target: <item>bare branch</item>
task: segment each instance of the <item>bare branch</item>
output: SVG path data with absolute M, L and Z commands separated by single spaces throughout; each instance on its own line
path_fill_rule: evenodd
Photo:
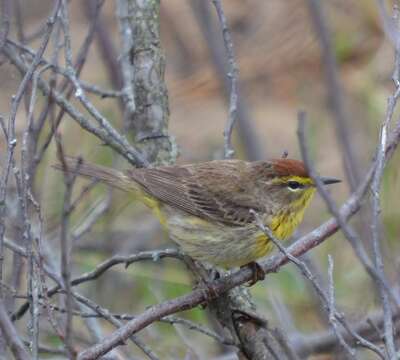
M 210 2 L 206 1 L 191 0 L 191 4 L 195 17 L 198 22 L 207 46 L 209 50 L 211 59 L 220 82 L 223 86 L 224 92 L 224 96 L 228 99 L 230 96 L 231 84 L 226 75 L 226 70 L 225 57 L 218 38 L 214 35 L 218 32 L 218 28 L 212 20 L 210 9 Z M 253 125 L 254 123 L 251 114 L 251 110 L 244 98 L 240 94 L 240 85 L 238 82 L 237 87 L 238 98 L 237 96 L 237 128 L 246 150 L 246 155 L 249 160 L 258 160 L 264 157 L 263 150 Z M 265 144 L 265 138 L 262 143 Z
M 338 330 L 337 325 L 337 321 L 341 323 L 362 345 L 375 352 L 384 360 L 384 356 L 380 349 L 373 344 L 362 338 L 357 334 L 353 332 L 342 314 L 338 313 L 334 306 L 333 289 L 333 282 L 330 286 L 331 292 L 331 297 L 328 298 L 328 296 L 317 281 L 313 274 L 310 271 L 305 263 L 290 254 L 284 246 L 275 237 L 272 231 L 262 223 L 261 219 L 257 213 L 253 211 L 255 216 L 257 225 L 268 237 L 281 252 L 283 254 L 292 262 L 297 266 L 305 278 L 309 280 L 320 297 L 326 310 L 329 312 L 329 322 L 333 329 L 335 335 L 343 348 L 351 358 L 355 358 L 355 351 L 347 344 Z
M 105 319 L 118 329 L 124 324 L 114 317 L 108 310 L 103 308 L 99 305 L 87 298 L 75 292 L 73 294 L 75 298 L 97 313 L 103 318 Z M 146 344 L 135 335 L 132 335 L 128 338 L 145 353 L 149 359 L 154 360 L 160 360 L 157 356 Z
M 212 0 L 213 3 L 216 9 L 222 32 L 225 48 L 227 54 L 229 69 L 227 75 L 230 80 L 229 112 L 228 120 L 227 121 L 224 132 L 224 157 L 228 159 L 234 157 L 234 150 L 231 141 L 232 132 L 237 118 L 238 99 L 237 88 L 237 84 L 239 72 L 235 58 L 234 49 L 232 38 L 222 6 L 221 0 Z
M 59 92 L 52 90 L 48 83 L 41 78 L 38 82 L 39 89 L 47 96 L 51 94 L 55 102 L 67 112 L 80 126 L 100 139 L 118 152 L 134 165 L 141 166 L 148 164 L 143 155 L 129 144 L 125 137 L 121 136 L 99 112 L 95 109 L 91 103 L 85 101 L 83 93 L 78 92 L 81 101 L 91 112 L 91 113 L 101 126 L 99 127 L 95 126 L 81 113 L 62 95 Z M 28 67 L 22 60 L 7 44 L 4 51 L 11 61 L 19 70 L 23 72 L 27 71 Z
M 9 0 L 1 0 L 0 5 L 1 14 L 0 21 L 0 55 L 4 46 L 9 32 L 10 26 L 11 10 L 11 6 L 12 2 Z
M 376 0 L 381 18 L 383 26 L 384 31 L 387 37 L 392 43 L 397 53 L 400 49 L 400 35 L 398 26 L 396 18 L 391 18 L 386 8 L 385 1 L 383 0 Z M 393 5 L 394 9 L 394 13 L 398 12 L 398 5 L 395 0 Z
M 361 241 L 356 233 L 350 225 L 346 221 L 345 217 L 341 216 L 340 212 L 325 187 L 312 165 L 308 151 L 305 131 L 306 121 L 306 116 L 305 112 L 299 112 L 298 116 L 299 122 L 298 132 L 299 142 L 303 160 L 308 170 L 309 175 L 313 180 L 319 193 L 324 200 L 330 213 L 334 216 L 341 230 L 349 242 L 367 272 L 376 283 L 381 283 L 391 296 L 392 300 L 399 305 L 399 301 L 388 283 L 375 269 Z M 374 161 L 368 175 L 368 181 L 372 181 L 372 177 L 376 168 L 376 164 Z M 386 161 L 387 159 L 388 153 L 386 153 Z
M 102 275 L 113 266 L 123 264 L 127 267 L 133 263 L 144 260 L 157 261 L 166 257 L 169 257 L 182 260 L 183 256 L 180 252 L 174 249 L 164 249 L 166 250 L 146 251 L 131 255 L 116 255 L 99 264 L 91 271 L 83 274 L 71 280 L 71 286 L 76 286 L 88 281 L 96 279 Z M 12 319 L 16 320 L 22 317 L 29 308 L 29 303 L 24 303 L 13 316 Z M 21 251 L 15 244 L 8 240 L 5 244 L 15 251 L 19 251 L 24 256 L 27 253 Z M 57 293 L 62 287 L 57 285 L 47 291 L 47 295 L 50 297 Z
M 331 353 L 337 345 L 337 336 L 330 330 L 319 333 L 303 336 L 297 336 L 292 339 L 293 344 L 296 351 L 303 359 L 313 354 Z M 374 343 L 383 341 L 379 329 L 383 327 L 383 318 L 384 316 L 382 312 L 376 312 L 369 315 L 362 320 L 351 324 L 352 327 L 356 333 Z M 344 329 L 339 329 L 339 330 L 346 341 L 350 344 L 355 347 L 359 345 L 349 333 Z M 399 319 L 400 313 L 396 312 L 393 319 L 396 321 L 396 331 L 400 329 Z
M 5 339 L 7 344 L 8 345 L 16 360 L 30 360 L 31 358 L 25 347 L 14 326 L 7 314 L 7 312 L 4 306 L 2 299 L 0 299 L 0 326 L 1 332 Z
M 396 89 L 394 93 L 388 100 L 386 116 L 381 126 L 378 145 L 376 152 L 376 168 L 371 185 L 372 195 L 372 220 L 371 224 L 372 236 L 372 244 L 374 263 L 377 272 L 381 278 L 385 278 L 384 265 L 381 249 L 379 230 L 381 209 L 380 206 L 380 193 L 381 183 L 383 175 L 385 162 L 385 150 L 387 146 L 389 130 L 389 126 L 397 103 L 400 95 L 399 67 L 400 55 L 400 50 L 397 46 L 400 39 L 399 34 L 399 29 L 398 24 L 395 24 L 395 29 L 397 36 L 395 51 L 395 67 L 393 78 Z M 394 340 L 393 317 L 391 306 L 389 298 L 390 294 L 382 282 L 378 282 L 379 293 L 384 315 L 384 338 L 389 358 L 395 358 L 397 353 Z
M 348 117 L 346 113 L 345 105 L 342 88 L 341 88 L 334 51 L 328 29 L 327 22 L 322 9 L 323 4 L 318 0 L 308 0 L 308 4 L 315 31 L 320 44 L 323 63 L 328 90 L 328 94 L 327 98 L 330 103 L 331 110 L 334 116 L 337 137 L 340 142 L 342 150 L 342 159 L 351 190 L 355 191 L 357 185 L 360 179 L 360 173 L 354 147 L 349 137 L 350 133 L 348 130 Z
M 67 313 L 64 331 L 65 335 L 63 339 L 70 358 L 75 358 L 76 352 L 73 346 L 72 341 L 73 330 L 72 327 L 72 312 L 73 302 L 71 284 L 71 258 L 72 246 L 68 232 L 71 212 L 71 200 L 73 187 L 76 179 L 76 172 L 81 164 L 82 163 L 78 161 L 75 169 L 69 169 L 66 163 L 64 152 L 61 141 L 61 135 L 57 134 L 56 137 L 58 156 L 63 168 L 65 190 L 63 202 L 63 211 L 62 211 L 60 235 L 61 267 L 60 272 L 61 274 L 66 295 L 66 303 Z M 63 19 L 68 19 L 66 12 L 67 3 L 63 0 Z

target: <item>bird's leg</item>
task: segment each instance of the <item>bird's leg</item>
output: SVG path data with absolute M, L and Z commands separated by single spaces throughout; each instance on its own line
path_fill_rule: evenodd
M 252 280 L 246 285 L 249 287 L 253 286 L 256 282 L 261 281 L 265 279 L 265 272 L 261 266 L 255 261 L 253 261 L 241 267 L 248 267 L 252 270 L 253 276 Z
M 209 272 L 200 262 L 196 261 L 188 256 L 185 256 L 184 260 L 186 265 L 193 274 L 194 275 L 196 284 L 195 283 L 194 289 L 198 289 L 202 291 L 205 301 L 201 305 L 204 309 L 208 303 L 216 299 L 217 295 L 215 291 L 212 286 L 212 281 L 220 277 L 219 273 L 216 269 L 212 269 Z
M 200 277 L 198 280 L 197 284 L 195 285 L 195 289 L 198 289 L 202 291 L 205 300 L 204 301 L 201 305 L 203 309 L 207 307 L 207 305 L 218 297 L 218 295 L 215 291 L 212 285 L 213 280 L 218 279 L 220 275 L 216 270 L 216 272 L 212 271 L 211 276 L 212 277 Z

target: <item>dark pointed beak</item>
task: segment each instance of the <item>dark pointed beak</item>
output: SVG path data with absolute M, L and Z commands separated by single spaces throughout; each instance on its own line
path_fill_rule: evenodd
M 336 178 L 330 177 L 320 177 L 320 178 L 324 185 L 329 185 L 337 183 L 340 183 L 341 181 L 341 180 Z

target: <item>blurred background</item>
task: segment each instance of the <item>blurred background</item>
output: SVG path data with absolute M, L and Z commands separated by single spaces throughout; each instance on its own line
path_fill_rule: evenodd
M 329 189 L 337 204 L 341 204 L 351 192 L 352 186 L 348 173 L 353 177 L 353 187 L 364 174 L 373 157 L 388 96 L 392 93 L 393 49 L 383 33 L 378 9 L 374 0 L 353 1 L 337 0 L 322 3 L 337 66 L 342 97 L 339 101 L 343 109 L 343 128 L 338 127 L 338 112 L 326 79 L 326 65 L 322 60 L 320 39 L 306 0 L 230 0 L 224 2 L 224 10 L 232 32 L 239 71 L 240 119 L 234 131 L 235 156 L 244 159 L 280 158 L 286 150 L 291 158 L 300 158 L 296 129 L 298 110 L 306 110 L 309 120 L 308 136 L 315 165 L 320 174 L 342 178 L 344 182 Z M 166 59 L 166 81 L 169 95 L 170 113 L 169 134 L 175 138 L 179 147 L 178 163 L 197 162 L 223 157 L 223 130 L 228 117 L 229 82 L 225 80 L 226 60 L 221 33 L 214 9 L 207 1 L 161 0 L 161 37 Z M 150 212 L 118 191 L 99 185 L 82 197 L 71 220 L 71 235 L 73 240 L 73 277 L 91 269 L 98 263 L 113 254 L 128 254 L 143 250 L 173 247 Z M 137 263 L 128 268 L 116 267 L 94 282 L 78 287 L 82 292 L 112 312 L 138 314 L 149 305 L 190 291 L 192 284 L 185 267 L 179 261 L 167 260 Z M 261 314 L 289 334 L 312 334 L 327 328 L 326 318 L 310 285 L 291 264 L 250 289 Z M 352 320 L 363 319 L 380 304 L 369 279 L 344 237 L 338 233 L 310 252 L 307 259 L 325 284 L 327 280 L 327 255 L 331 254 L 334 261 L 334 276 L 337 306 Z M 223 348 L 208 337 L 181 327 L 156 323 L 141 333 L 142 339 L 166 359 L 235 359 L 228 348 Z M 50 167 L 56 160 L 55 144 L 51 144 L 40 166 L 34 184 L 35 197 L 41 203 L 46 235 L 57 262 L 59 242 L 57 231 L 62 209 L 63 184 L 61 175 Z M 384 177 L 382 198 L 383 206 L 384 251 L 388 273 L 398 277 L 399 261 L 400 209 L 399 155 L 392 159 Z M 90 161 L 122 168 L 130 166 L 111 150 L 80 128 L 66 116 L 60 126 L 65 152 L 69 155 L 80 156 Z M 96 38 L 80 78 L 104 88 L 114 88 L 102 47 Z M 32 33 L 39 28 L 52 5 L 48 0 L 21 0 L 20 12 L 27 32 Z M 88 27 L 88 8 L 83 0 L 70 2 L 71 33 L 73 49 L 79 49 Z M 5 62 L 0 68 L 0 106 L 2 114 L 8 112 L 10 101 L 20 81 L 20 76 L 13 66 Z M 306 233 L 330 217 L 322 200 L 317 196 L 295 236 Z M 102 9 L 101 21 L 116 52 L 121 48 L 113 1 L 106 1 Z M 119 129 L 123 129 L 122 116 L 117 100 L 92 97 L 93 104 Z M 182 314 L 185 318 L 206 324 L 218 330 L 206 311 L 196 309 Z M 365 242 L 370 233 L 367 211 L 352 221 Z M 342 158 L 346 144 L 346 140 L 352 152 L 353 162 L 346 173 Z M 17 131 L 23 131 L 26 117 L 22 106 L 19 112 Z M 73 194 L 79 194 L 88 181 L 79 179 Z M 47 341 L 58 341 L 48 328 Z M 335 354 L 313 357 L 323 359 L 335 358 Z M 80 319 L 73 322 L 78 337 Z M 359 358 L 375 358 L 361 352 Z M 31 48 L 37 48 L 38 42 L 27 43 Z M 86 334 L 82 331 L 80 340 L 85 342 Z M 138 359 L 143 355 L 132 348 Z

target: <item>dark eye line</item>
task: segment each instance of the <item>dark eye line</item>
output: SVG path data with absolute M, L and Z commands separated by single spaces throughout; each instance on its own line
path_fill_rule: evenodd
M 302 184 L 297 181 L 296 181 L 290 180 L 292 181 L 288 181 L 287 184 L 288 187 L 294 190 L 297 189 L 299 189 L 304 188 L 304 184 Z

